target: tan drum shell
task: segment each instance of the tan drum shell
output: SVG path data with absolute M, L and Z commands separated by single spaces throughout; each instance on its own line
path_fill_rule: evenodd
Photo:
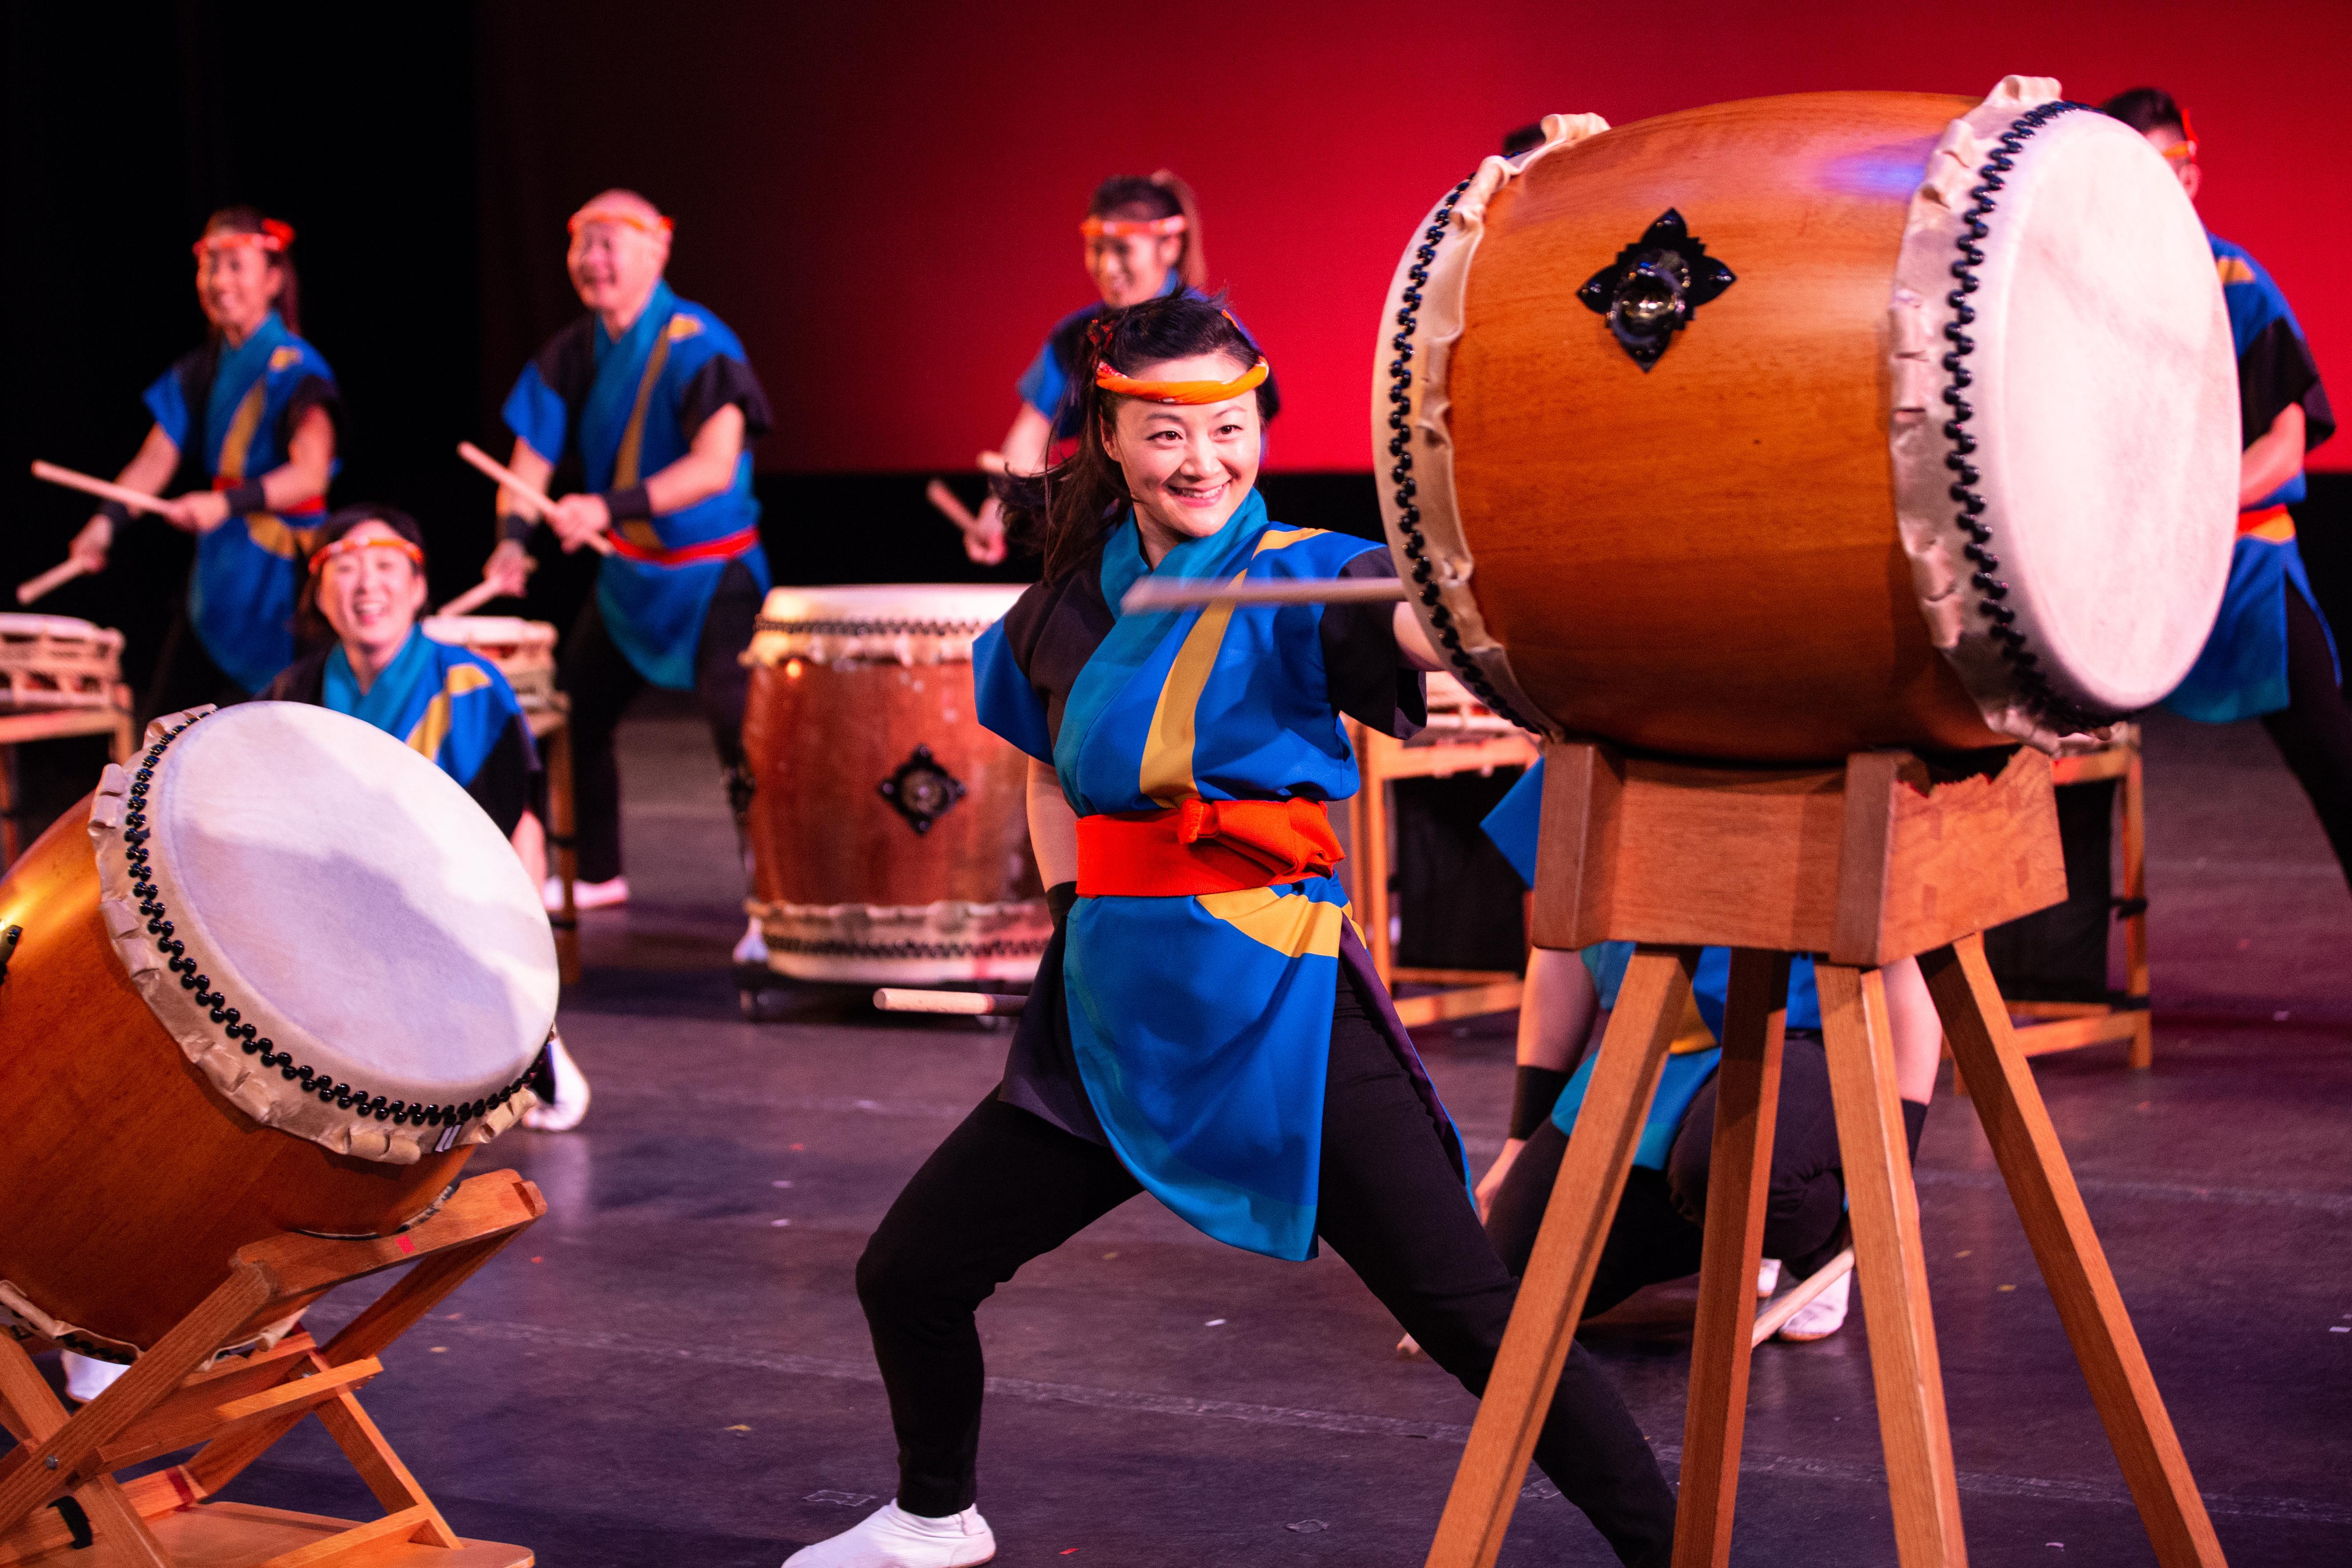
M 755 643 L 743 742 L 757 784 L 750 816 L 757 898 L 773 970 L 800 979 L 883 984 L 1031 978 L 1051 930 L 1026 827 L 1026 756 L 978 724 L 968 647 L 925 648 L 938 662 L 903 662 L 893 657 L 802 657 L 779 650 L 772 663 Z M 965 790 L 963 796 L 920 835 L 878 790 L 922 746 Z
M 0 883 L 0 922 L 24 928 L 0 993 L 0 1278 L 46 1316 L 119 1343 L 146 1349 L 226 1277 L 236 1247 L 287 1230 L 345 1236 L 394 1232 L 432 1207 L 472 1153 L 468 1144 L 401 1166 L 361 1161 L 255 1122 L 219 1095 L 161 1026 L 121 967 L 98 912 L 100 884 L 85 801 L 47 829 Z
M 1525 692 L 1565 728 L 1659 752 L 1730 759 L 1817 760 L 1893 743 L 1951 750 L 2002 743 L 1928 636 L 1895 527 L 1888 439 L 1887 305 L 1916 179 L 1947 124 L 1977 100 L 1934 95 L 1839 92 L 1723 103 L 1622 126 L 1542 156 L 1494 195 L 1470 269 L 1450 379 L 1455 492 L 1478 605 Z M 1741 279 L 1701 309 L 1647 374 L 1618 346 L 1575 291 L 1670 207 Z M 1851 176 L 1865 167 L 1896 172 L 1874 182 Z

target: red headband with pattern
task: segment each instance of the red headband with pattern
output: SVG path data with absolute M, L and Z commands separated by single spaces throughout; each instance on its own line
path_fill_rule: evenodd
M 192 246 L 193 253 L 200 259 L 209 252 L 250 245 L 272 255 L 284 252 L 294 241 L 295 232 L 291 226 L 277 219 L 264 219 L 260 232 L 225 230 L 207 233 Z

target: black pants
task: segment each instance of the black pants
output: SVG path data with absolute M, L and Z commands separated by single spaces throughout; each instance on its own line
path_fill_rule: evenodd
M 155 668 L 137 721 L 142 729 L 154 717 L 208 703 L 225 707 L 247 700 L 253 695 L 223 671 L 210 655 L 194 627 L 184 590 L 160 650 Z
M 2299 593 L 2290 585 L 2284 590 L 2289 707 L 2263 716 L 2261 721 L 2313 805 L 2348 881 L 2352 883 L 2352 719 L 2331 658 L 2323 622 Z
M 857 1268 L 857 1285 L 887 1391 L 899 1447 L 899 1506 L 922 1516 L 947 1516 L 973 1503 L 984 1371 L 974 1311 L 1002 1281 L 1142 1190 L 1112 1151 L 991 1097 L 975 1109 L 908 1183 L 870 1242 Z M 1475 1394 L 1484 1390 L 1517 1288 L 1489 1246 L 1418 1092 L 1343 976 L 1334 1026 L 1322 1133 L 1318 1233 L 1442 1367 Z M 1664 1565 L 1670 1557 L 1675 1500 L 1629 1411 L 1591 1355 L 1579 1345 L 1568 1358 L 1534 1455 L 1561 1492 L 1587 1512 L 1626 1563 Z
M 560 663 L 559 686 L 570 698 L 578 879 L 600 883 L 622 875 L 620 784 L 613 739 L 625 710 L 648 683 L 611 637 L 593 592 L 576 621 Z M 721 763 L 728 771 L 730 804 L 739 820 L 749 805 L 751 784 L 740 739 L 750 676 L 738 659 L 751 641 L 761 602 L 757 583 L 740 561 L 728 564 L 706 615 L 696 654 L 696 697 Z
M 1828 1261 L 1843 1208 L 1843 1173 L 1823 1047 L 1811 1033 L 1790 1034 L 1784 1044 L 1762 1254 L 1783 1259 L 1800 1279 Z M 1603 1312 L 1647 1285 L 1684 1277 L 1698 1271 L 1719 1079 L 1711 1079 L 1696 1098 L 1670 1151 L 1665 1170 L 1632 1169 L 1584 1309 L 1588 1316 Z M 1488 1207 L 1487 1228 L 1496 1250 L 1515 1276 L 1525 1271 L 1569 1139 L 1548 1119 L 1528 1141 Z

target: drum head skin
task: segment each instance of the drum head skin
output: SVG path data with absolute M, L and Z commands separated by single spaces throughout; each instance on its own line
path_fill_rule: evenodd
M 893 584 L 866 586 L 781 587 L 771 590 L 763 605 L 747 658 L 754 665 L 775 666 L 791 658 L 824 663 L 840 660 L 876 660 L 906 665 L 969 662 L 971 640 L 1008 612 L 1024 590 L 1020 584 Z
M 130 776 L 111 767 L 92 807 L 106 917 L 119 953 L 159 1019 L 233 1102 L 257 1121 L 363 1158 L 405 1164 L 428 1149 L 488 1140 L 531 1103 L 519 1085 L 551 1028 L 559 988 L 551 935 L 536 891 L 509 845 L 463 788 L 425 757 L 365 722 L 308 704 L 254 702 L 207 714 L 164 736 L 182 718 L 160 722 Z M 265 1067 L 263 1042 L 281 1061 Z

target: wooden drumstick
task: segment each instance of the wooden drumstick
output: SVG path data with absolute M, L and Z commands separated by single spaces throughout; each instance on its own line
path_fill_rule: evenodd
M 1758 1315 L 1752 1332 L 1751 1348 L 1759 1345 L 1780 1331 L 1796 1313 L 1854 1268 L 1853 1249 L 1850 1247 L 1843 1250 L 1826 1265 Z
M 105 500 L 116 501 L 134 510 L 156 513 L 168 512 L 169 503 L 160 498 L 74 470 L 39 460 L 31 463 L 31 472 L 35 478 Z
M 1217 605 L 1271 605 L 1401 603 L 1408 598 L 1406 587 L 1400 580 L 1384 578 L 1235 581 L 1196 579 L 1160 579 L 1146 577 L 1134 584 L 1122 599 L 1121 611 L 1132 613 Z
M 504 591 L 493 583 L 486 580 L 451 600 L 440 607 L 436 614 L 445 616 L 457 616 L 467 615 L 478 606 L 503 595 Z
M 965 533 L 975 531 L 980 525 L 977 517 L 967 509 L 942 480 L 935 479 L 927 486 L 926 498 Z
M 882 988 L 875 991 L 873 1002 L 877 1010 L 973 1016 L 1018 1016 L 1024 1009 L 1026 994 L 995 994 L 951 991 Z
M 555 509 L 555 502 L 540 489 L 525 481 L 518 475 L 469 441 L 459 441 L 457 450 L 461 459 L 528 501 L 542 521 L 550 516 Z M 592 534 L 585 537 L 584 542 L 599 553 L 608 555 L 614 552 L 610 542 L 600 534 Z
M 21 605 L 30 604 L 68 581 L 85 573 L 89 569 L 79 560 L 70 559 L 20 584 L 16 591 L 16 601 Z

